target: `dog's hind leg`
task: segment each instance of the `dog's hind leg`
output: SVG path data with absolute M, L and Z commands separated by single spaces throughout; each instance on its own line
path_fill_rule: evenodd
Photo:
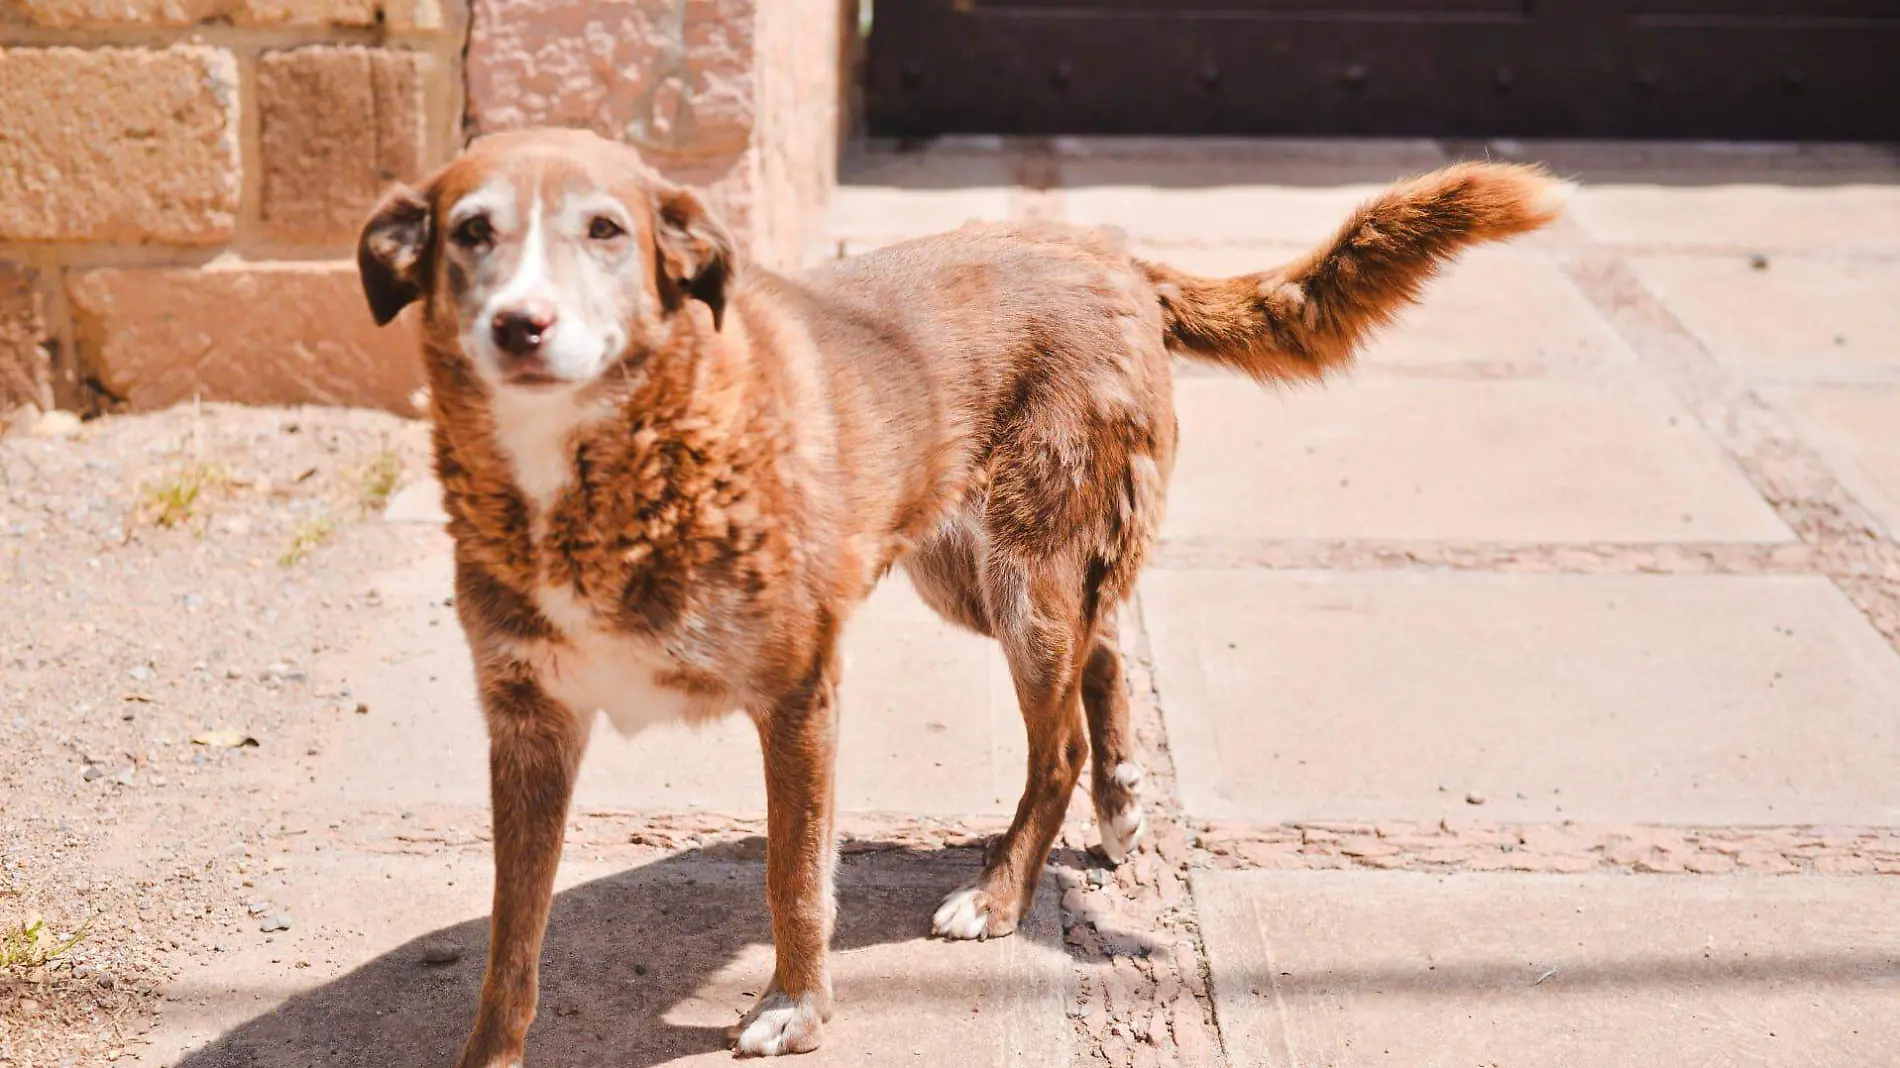
M 1129 721 L 1129 705 L 1123 677 L 1123 663 L 1117 640 L 1116 611 L 1110 608 L 1098 622 L 1083 672 L 1082 699 L 1087 715 L 1092 757 L 1091 783 L 1093 803 L 1105 858 L 1119 864 L 1138 844 L 1146 832 L 1146 817 L 1138 792 L 1144 774 Z
M 1081 696 L 1085 660 L 1091 647 L 1080 577 L 1049 561 L 1023 566 L 991 557 L 984 568 L 989 620 L 1006 653 L 1027 730 L 1029 751 L 1027 785 L 1009 830 L 993 844 L 979 880 L 948 896 L 934 915 L 933 932 L 948 938 L 971 939 L 1010 934 L 1030 905 L 1050 847 L 1062 821 L 1087 754 Z

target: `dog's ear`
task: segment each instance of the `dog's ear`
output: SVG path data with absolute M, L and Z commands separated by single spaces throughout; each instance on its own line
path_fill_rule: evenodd
M 373 316 L 378 326 L 389 324 L 401 310 L 420 296 L 427 277 L 432 225 L 430 204 L 421 192 L 406 185 L 399 185 L 386 194 L 367 221 L 360 236 L 357 255 L 360 279 Z
M 736 278 L 737 264 L 733 243 L 724 226 L 692 191 L 681 188 L 667 188 L 656 195 L 655 244 L 660 267 L 674 294 L 681 293 L 705 303 L 711 311 L 715 330 L 722 326 L 727 293 Z M 662 284 L 662 293 L 667 292 L 668 284 Z

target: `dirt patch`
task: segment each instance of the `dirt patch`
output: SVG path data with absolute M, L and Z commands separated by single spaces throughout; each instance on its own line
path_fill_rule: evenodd
M 46 437 L 16 432 L 0 442 L 0 738 L 0 793 L 8 816 L 0 837 L 0 926 L 35 914 L 61 933 L 87 925 L 86 937 L 47 968 L 0 972 L 0 1065 L 90 1064 L 119 1058 L 157 1021 L 164 984 L 193 958 L 260 934 L 247 892 L 263 843 L 281 824 L 273 785 L 304 773 L 323 718 L 338 715 L 348 700 L 309 672 L 318 655 L 347 636 L 366 608 L 359 577 L 410 551 L 411 531 L 381 522 L 378 512 L 388 489 L 427 470 L 422 426 L 377 413 L 328 410 L 262 410 L 209 406 L 101 420 Z M 193 744 L 192 737 L 223 729 L 253 737 L 257 745 Z

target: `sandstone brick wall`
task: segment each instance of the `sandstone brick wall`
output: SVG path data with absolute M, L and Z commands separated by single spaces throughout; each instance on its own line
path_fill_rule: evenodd
M 73 408 L 160 407 L 196 396 L 254 402 L 336 401 L 403 409 L 420 376 L 410 330 L 373 330 L 354 280 L 353 244 L 366 208 L 393 178 L 414 179 L 460 144 L 465 0 L 7 0 L 0 4 L 0 414 L 22 403 Z
M 83 409 L 162 407 L 195 397 L 249 402 L 370 404 L 403 412 L 420 376 L 411 326 L 372 327 L 355 284 L 352 244 L 367 209 L 393 179 L 418 179 L 473 134 L 534 124 L 585 126 L 632 143 L 673 179 L 706 187 L 751 258 L 783 268 L 805 259 L 835 173 L 858 0 L 0 0 L 0 415 L 23 403 Z

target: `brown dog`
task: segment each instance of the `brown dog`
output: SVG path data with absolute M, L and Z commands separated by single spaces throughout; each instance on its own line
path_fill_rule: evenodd
M 1444 260 L 1470 244 L 1526 232 L 1554 218 L 1560 187 L 1532 169 L 1464 163 L 1392 188 L 1358 210 L 1332 240 L 1286 267 L 1209 281 L 1130 256 L 1115 234 L 1045 225 L 974 225 L 787 277 L 739 267 L 727 235 L 694 194 L 657 178 L 629 149 L 585 133 L 547 130 L 486 137 L 418 189 L 395 189 L 367 222 L 358 251 L 363 284 L 379 324 L 421 299 L 437 462 L 457 558 L 457 607 L 474 653 L 490 738 L 496 879 L 489 964 L 464 1067 L 517 1065 L 535 1008 L 538 960 L 574 777 L 597 710 L 622 729 L 743 709 L 758 727 L 769 794 L 767 884 L 778 958 L 772 984 L 736 1029 L 739 1052 L 770 1055 L 814 1049 L 833 1002 L 826 956 L 833 920 L 833 778 L 840 635 L 853 608 L 900 561 L 924 599 L 949 619 L 1002 643 L 1030 738 L 1029 780 L 1013 821 L 976 882 L 949 895 L 933 920 L 937 935 L 967 939 L 1010 934 L 1026 908 L 1086 757 L 1104 852 L 1118 860 L 1142 837 L 1141 772 L 1128 724 L 1115 622 L 1160 524 L 1178 434 L 1171 399 L 1170 354 L 1219 363 L 1262 380 L 1315 379 L 1346 365 L 1371 329 L 1392 320 Z

